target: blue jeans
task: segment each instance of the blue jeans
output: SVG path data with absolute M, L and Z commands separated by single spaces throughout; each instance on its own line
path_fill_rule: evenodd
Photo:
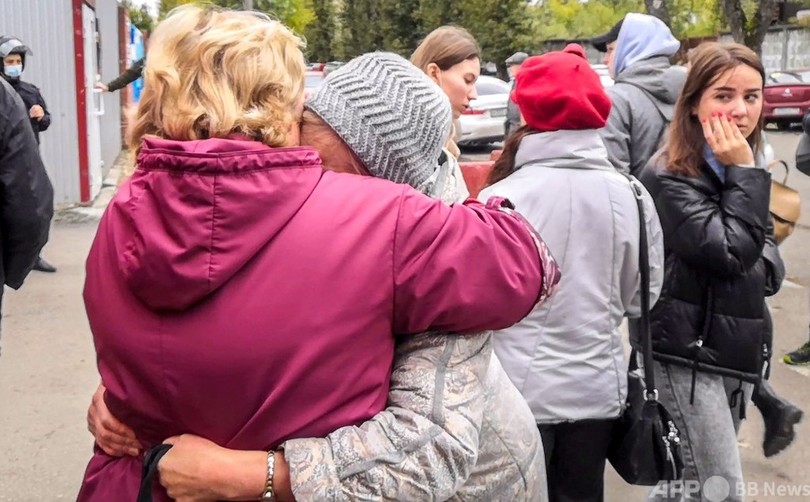
M 653 488 L 649 496 L 649 501 L 743 501 L 737 487 L 743 487 L 743 476 L 737 440 L 737 435 L 741 422 L 740 407 L 749 403 L 754 384 L 743 383 L 739 380 L 701 372 L 696 375 L 694 401 L 690 404 L 692 372 L 689 368 L 655 362 L 655 377 L 661 403 L 666 407 L 681 430 L 681 450 L 684 463 L 684 478 L 682 482 L 662 483 Z M 730 401 L 736 401 L 736 406 L 730 407 Z

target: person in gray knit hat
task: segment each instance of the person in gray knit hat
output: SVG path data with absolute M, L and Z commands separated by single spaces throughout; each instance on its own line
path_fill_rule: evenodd
M 492 352 L 490 332 L 456 337 L 447 333 L 427 333 L 399 340 L 394 361 L 387 409 L 359 427 L 343 427 L 322 438 L 293 439 L 284 443 L 293 491 L 299 500 L 343 500 L 366 499 L 403 500 L 490 500 L 547 501 L 543 447 L 531 413 Z M 307 103 L 300 139 L 320 151 L 325 169 L 368 174 L 388 179 L 399 179 L 447 203 L 461 202 L 467 192 L 458 193 L 454 171 L 436 161 L 449 132 L 449 104 L 442 90 L 411 63 L 393 54 L 373 53 L 361 56 L 329 76 Z M 344 143 L 355 157 L 355 166 L 334 145 Z M 385 128 L 364 136 L 369 124 L 358 124 L 366 119 Z M 398 96 L 388 101 L 384 90 Z M 433 116 L 429 112 L 433 107 L 439 111 Z M 383 159 L 376 165 L 369 159 Z
M 442 148 L 450 135 L 452 111 L 447 97 L 428 76 L 418 70 L 407 60 L 393 53 L 377 52 L 358 57 L 328 75 L 305 105 L 329 124 L 374 176 L 420 188 L 436 171 Z

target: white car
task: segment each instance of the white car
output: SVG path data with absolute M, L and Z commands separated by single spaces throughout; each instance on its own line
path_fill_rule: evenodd
M 601 64 L 591 64 L 591 66 L 598 75 L 603 86 L 604 87 L 608 87 L 614 85 L 614 80 L 610 77 L 610 73 L 607 65 Z
M 472 101 L 459 120 L 458 145 L 486 144 L 494 142 L 503 141 L 505 132 L 506 109 L 511 89 L 510 84 L 495 77 L 487 76 L 480 76 L 476 83 L 478 98 Z

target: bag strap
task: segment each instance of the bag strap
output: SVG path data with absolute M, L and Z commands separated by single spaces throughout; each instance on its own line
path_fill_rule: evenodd
M 666 112 L 662 109 L 659 101 L 646 89 L 637 83 L 629 81 L 622 81 L 618 84 L 626 84 L 636 88 L 642 92 L 656 110 L 664 122 L 664 125 L 659 132 L 657 139 L 657 147 L 661 147 L 669 126 L 672 121 L 674 110 L 669 110 Z
M 168 452 L 172 445 L 168 444 L 159 444 L 149 449 L 144 456 L 144 464 L 142 470 L 142 479 L 137 499 L 137 502 L 152 502 L 152 487 L 153 481 L 157 473 L 158 464 L 161 458 Z
M 639 244 L 639 263 L 641 283 L 641 316 L 639 324 L 641 335 L 642 352 L 644 368 L 645 396 L 647 400 L 657 400 L 658 394 L 654 379 L 650 319 L 650 288 L 649 249 L 643 198 L 644 190 L 640 181 L 631 175 L 623 173 L 629 182 L 637 204 L 639 216 L 639 229 L 640 233 Z M 636 356 L 632 353 L 631 357 Z

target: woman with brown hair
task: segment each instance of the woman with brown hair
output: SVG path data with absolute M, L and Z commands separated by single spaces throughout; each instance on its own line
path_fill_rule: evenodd
M 463 28 L 454 26 L 442 26 L 429 33 L 410 57 L 411 62 L 429 76 L 449 98 L 452 108 L 454 129 L 450 139 L 445 146 L 445 152 L 457 160 L 461 152 L 455 142 L 458 131 L 458 119 L 467 108 L 472 100 L 478 98 L 475 84 L 480 74 L 480 48 L 471 34 Z
M 764 360 L 768 357 L 766 336 L 770 328 L 765 298 L 778 290 L 784 271 L 769 225 L 770 174 L 755 162 L 761 145 L 764 69 L 755 53 L 742 45 L 709 43 L 698 46 L 691 59 L 691 68 L 676 108 L 667 143 L 640 176 L 655 200 L 665 237 L 666 270 L 662 297 L 650 313 L 656 374 L 661 399 L 682 431 L 685 481 L 697 481 L 701 488 L 708 478 L 719 476 L 732 490 L 727 500 L 742 500 L 734 488 L 744 481 L 736 436 L 754 385 L 760 381 Z M 662 484 L 653 490 L 652 497 L 666 500 L 673 496 L 670 485 Z M 640 341 L 631 334 L 631 343 L 638 349 Z

